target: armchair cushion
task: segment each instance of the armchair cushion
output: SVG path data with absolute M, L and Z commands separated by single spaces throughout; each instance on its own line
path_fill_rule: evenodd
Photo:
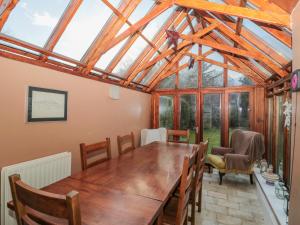
M 210 154 L 208 154 L 207 157 L 208 163 L 209 163 L 214 167 L 220 170 L 225 169 L 225 162 L 222 156 Z
M 247 171 L 249 170 L 251 166 L 251 161 L 250 163 L 249 157 L 248 155 L 236 154 L 226 154 L 224 157 L 225 164 L 226 166 L 226 170 L 229 171 Z
M 213 147 L 211 151 L 212 154 L 215 155 L 219 155 L 223 156 L 228 153 L 232 153 L 233 151 L 233 149 L 232 148 L 222 147 Z

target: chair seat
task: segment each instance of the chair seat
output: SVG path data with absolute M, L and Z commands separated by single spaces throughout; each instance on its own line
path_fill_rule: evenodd
M 218 155 L 208 154 L 207 156 L 207 160 L 209 164 L 210 164 L 214 167 L 220 170 L 225 169 L 225 162 L 223 157 Z
M 178 204 L 178 198 L 171 198 L 169 202 L 167 204 L 164 210 L 163 223 L 163 225 L 175 225 L 176 221 L 176 216 Z

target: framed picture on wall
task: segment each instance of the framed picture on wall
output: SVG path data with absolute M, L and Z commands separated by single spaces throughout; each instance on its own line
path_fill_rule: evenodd
M 36 87 L 31 87 L 30 85 L 28 96 L 28 122 L 52 121 L 67 121 L 67 106 L 68 94 L 66 91 L 62 91 L 42 88 Z

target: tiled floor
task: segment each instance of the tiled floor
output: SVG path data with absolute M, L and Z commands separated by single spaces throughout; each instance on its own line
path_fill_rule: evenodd
M 201 214 L 197 213 L 196 222 L 197 225 L 264 225 L 263 210 L 260 202 L 257 197 L 255 185 L 250 184 L 248 176 L 241 175 L 227 174 L 223 179 L 223 185 L 218 185 L 219 178 L 218 174 L 215 170 L 213 174 L 204 174 L 203 193 L 202 210 Z

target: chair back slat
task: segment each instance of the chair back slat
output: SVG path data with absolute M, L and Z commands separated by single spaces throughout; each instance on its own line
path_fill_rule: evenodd
M 165 141 L 169 142 L 184 143 L 189 143 L 190 139 L 190 134 L 189 130 L 167 130 L 167 140 Z M 180 136 L 181 137 L 185 138 L 185 140 L 183 141 L 180 140 Z M 170 139 L 171 136 L 174 139 Z
M 82 170 L 86 170 L 86 169 L 99 164 L 103 162 L 111 159 L 111 151 L 110 138 L 106 138 L 106 141 L 101 142 L 93 144 L 87 145 L 85 143 L 81 143 L 80 146 L 81 156 L 81 160 Z M 88 162 L 88 159 L 95 158 L 97 157 L 101 157 L 103 158 L 90 162 Z
M 196 158 L 198 148 L 194 149 L 193 153 L 189 156 L 185 156 L 183 164 L 183 168 L 182 172 L 180 185 L 179 190 L 179 198 L 177 211 L 176 218 L 176 225 L 182 225 L 186 220 L 188 213 L 188 205 L 193 186 L 192 185 L 194 170 L 194 166 Z
M 28 185 L 21 181 L 20 175 L 13 175 L 9 177 L 12 194 L 14 204 L 16 213 L 17 221 L 18 225 L 22 225 L 26 224 L 30 225 L 43 224 L 55 224 L 54 221 L 50 222 L 49 218 L 53 217 L 67 220 L 69 225 L 81 225 L 81 220 L 79 202 L 79 196 L 78 192 L 73 191 L 66 195 L 60 195 L 47 192 L 34 188 Z M 32 212 L 38 212 L 35 214 Z M 44 217 L 41 215 L 45 215 Z
M 196 162 L 195 177 L 195 183 L 194 183 L 196 191 L 200 189 L 200 183 L 202 186 L 203 172 L 204 174 L 205 158 L 207 153 L 208 147 L 208 141 L 204 141 L 206 142 L 201 142 L 199 145 L 199 149 Z
M 121 155 L 132 151 L 136 148 L 135 147 L 134 135 L 132 131 L 130 134 L 123 136 L 118 136 L 117 139 L 118 145 L 118 149 L 119 155 Z

